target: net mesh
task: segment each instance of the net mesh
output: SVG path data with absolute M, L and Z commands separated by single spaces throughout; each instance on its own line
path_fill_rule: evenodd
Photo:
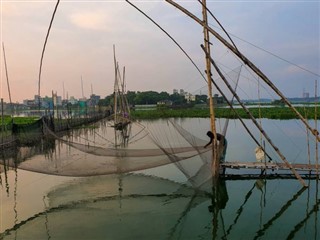
M 79 129 L 57 134 L 50 130 L 50 128 L 44 123 L 44 130 L 48 133 L 46 137 L 40 138 L 37 143 L 31 146 L 19 147 L 13 150 L 11 155 L 5 157 L 1 162 L 7 166 L 38 172 L 49 174 L 69 176 L 90 176 L 117 173 L 123 173 L 141 170 L 155 167 L 167 164 L 180 162 L 195 158 L 211 150 L 203 147 L 207 141 L 194 137 L 189 133 L 181 128 L 177 128 L 178 125 L 171 120 L 155 124 L 149 121 L 145 126 L 139 122 L 135 122 L 131 124 L 131 132 L 129 136 L 121 136 L 121 132 L 117 131 L 110 127 L 108 121 L 101 121 L 88 128 Z M 163 129 L 165 123 L 166 129 Z M 123 143 L 124 139 L 126 144 Z

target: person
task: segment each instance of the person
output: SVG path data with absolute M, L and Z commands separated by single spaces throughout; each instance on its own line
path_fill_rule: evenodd
M 219 142 L 219 146 L 222 140 L 223 141 L 222 144 L 223 149 L 221 153 L 220 154 L 220 162 L 224 162 L 225 157 L 226 153 L 227 145 L 227 141 L 225 137 L 224 136 L 224 135 L 217 133 L 217 139 Z M 208 130 L 207 135 L 210 139 L 209 143 L 204 146 L 204 148 L 205 148 L 211 144 L 212 144 L 214 138 L 214 134 L 210 131 L 209 132 Z
M 214 135 L 210 130 L 209 132 L 208 130 L 207 135 L 210 139 L 209 143 L 208 143 L 203 147 L 205 148 L 210 145 L 213 141 L 214 137 Z M 220 142 L 223 138 L 224 140 L 224 136 L 221 134 L 217 133 L 217 140 Z

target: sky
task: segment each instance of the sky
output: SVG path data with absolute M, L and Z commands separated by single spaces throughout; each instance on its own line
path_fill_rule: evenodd
M 172 40 L 155 25 L 127 2 L 118 0 L 83 1 L 61 0 L 54 19 L 44 55 L 40 83 L 40 93 L 42 97 L 51 95 L 52 91 L 63 97 L 82 97 L 82 85 L 84 96 L 88 98 L 92 93 L 104 97 L 113 93 L 114 77 L 113 46 L 115 46 L 117 60 L 121 69 L 125 68 L 126 91 L 165 91 L 171 94 L 174 89 L 183 89 L 192 94 L 208 94 L 206 82 L 191 62 Z M 288 97 L 302 97 L 303 92 L 309 92 L 312 97 L 315 93 L 315 83 L 320 77 L 320 1 L 249 1 L 208 1 L 208 7 L 230 35 L 239 50 L 257 66 Z M 33 99 L 38 92 L 40 61 L 46 35 L 55 6 L 57 1 L 0 0 L 1 20 L 1 38 L 5 51 L 1 48 L 1 80 L 0 93 L 5 102 L 9 102 L 8 87 L 5 66 L 6 61 L 12 102 L 21 102 L 25 99 Z M 203 73 L 205 69 L 204 53 L 200 46 L 203 42 L 203 29 L 199 24 L 165 1 L 151 0 L 131 1 L 154 20 L 175 39 L 188 54 Z M 237 91 L 242 99 L 270 98 L 279 99 L 262 81 L 252 75 L 247 67 L 242 67 Z M 226 74 L 241 67 L 241 62 L 226 48 L 210 35 L 211 55 Z M 201 19 L 201 5 L 196 1 L 183 1 L 176 1 Z M 227 38 L 213 18 L 209 15 L 209 25 L 225 38 Z M 220 84 L 217 74 L 213 73 L 213 77 Z

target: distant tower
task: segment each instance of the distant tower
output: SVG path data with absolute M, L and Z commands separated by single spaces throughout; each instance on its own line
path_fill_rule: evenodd
M 309 92 L 305 92 L 305 90 L 303 87 L 303 96 L 301 96 L 305 99 L 308 99 L 309 97 Z
M 64 81 L 63 84 L 63 101 L 65 98 L 65 94 Z
M 81 82 L 82 94 L 82 98 L 84 98 L 84 94 L 83 85 L 82 75 L 81 77 Z

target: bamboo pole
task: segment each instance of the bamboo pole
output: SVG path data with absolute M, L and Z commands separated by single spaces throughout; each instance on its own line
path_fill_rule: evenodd
M 214 178 L 218 178 L 219 176 L 219 160 L 217 148 L 217 136 L 215 122 L 214 101 L 213 102 L 212 92 L 211 71 L 211 64 L 207 54 L 205 55 L 206 65 L 206 72 L 208 88 L 209 101 L 210 111 L 210 124 L 211 132 L 213 133 L 214 137 L 212 144 L 212 164 L 211 166 L 212 174 Z M 203 28 L 204 34 L 204 44 L 206 51 L 209 55 L 210 57 L 210 40 L 209 33 L 207 28 Z M 205 5 L 206 7 L 206 0 L 202 0 L 202 10 L 203 20 L 206 24 L 207 26 L 207 11 Z
M 233 101 L 229 101 L 224 93 L 218 85 L 211 79 L 211 80 L 215 87 L 225 100 L 229 106 L 231 110 L 233 110 L 234 113 L 237 117 L 249 135 L 254 141 L 258 146 L 262 148 L 266 155 L 269 159 L 270 160 L 272 160 L 271 156 L 265 151 L 265 147 L 261 146 L 263 145 L 259 143 L 259 142 L 254 136 L 246 125 L 241 117 L 237 111 L 236 111 L 231 102 Z
M 114 125 L 116 125 L 117 121 L 117 103 L 118 105 L 117 100 L 117 96 L 118 86 L 117 88 L 118 82 L 117 69 L 117 65 L 115 49 L 115 45 L 113 45 L 114 60 L 115 74 L 114 91 L 114 110 L 113 108 L 114 112 Z M 117 140 L 116 127 L 114 131 L 115 135 L 115 146 L 117 146 Z
M 248 65 L 250 69 L 256 73 L 259 77 L 265 81 L 267 85 L 273 89 L 275 93 L 279 95 L 283 101 L 287 104 L 296 115 L 306 126 L 316 138 L 318 142 L 320 141 L 320 137 L 318 132 L 317 130 L 312 128 L 305 119 L 294 107 L 289 101 L 275 85 L 269 80 L 267 76 L 263 73 L 247 58 L 239 51 L 222 37 L 215 31 L 198 18 L 187 10 L 178 4 L 171 0 L 164 0 L 174 6 L 178 9 L 197 22 L 202 26 L 205 28 L 212 34 L 222 43 L 229 49 L 237 56 L 247 65 Z
M 309 131 L 309 130 L 310 129 L 306 128 L 306 136 L 307 146 L 308 160 L 308 164 L 311 165 L 311 160 L 310 147 L 309 134 L 310 136 Z M 305 107 L 304 105 L 305 117 L 307 120 L 307 112 Z
M 318 97 L 317 90 L 318 92 L 317 87 L 318 89 L 317 84 L 317 80 L 315 80 L 315 130 L 317 131 L 318 128 L 317 123 L 317 111 Z M 318 160 L 319 162 L 318 150 L 318 146 L 319 148 L 317 141 L 316 144 L 315 148 L 316 153 L 315 151 L 316 165 L 316 172 L 319 177 L 319 165 Z
M 117 115 L 117 93 L 118 89 L 117 87 L 118 83 L 117 85 L 118 80 L 117 73 L 117 65 L 115 53 L 115 45 L 113 45 L 114 59 L 115 74 L 114 91 L 114 110 L 113 108 L 114 112 L 114 120 L 115 124 L 117 120 L 116 113 Z
M 1 98 L 1 135 L 2 139 L 0 140 L 2 140 L 1 142 L 3 145 L 4 141 L 4 109 L 3 98 Z
M 230 85 L 223 75 L 220 70 L 217 66 L 213 59 L 210 57 L 211 62 L 215 68 L 219 75 L 225 83 L 228 88 L 233 94 L 234 96 L 245 111 L 259 130 L 270 144 L 280 157 L 282 160 L 289 168 L 300 182 L 305 188 L 307 186 L 303 179 L 301 177 L 288 161 L 287 161 L 285 157 L 280 151 L 273 143 L 272 141 L 267 134 L 259 124 L 252 114 L 242 102 L 237 94 L 235 93 Z M 205 51 L 205 47 L 201 46 L 204 51 Z
M 7 66 L 5 51 L 4 44 L 2 41 L 3 52 L 4 58 L 5 69 L 6 75 L 6 77 L 8 90 L 10 103 L 11 107 L 12 107 L 11 93 L 10 88 L 8 73 Z
M 39 107 L 39 113 L 40 115 L 41 103 L 41 98 L 40 100 L 41 91 L 40 86 L 41 88 L 41 77 L 43 61 L 46 48 L 47 43 L 49 36 L 52 25 L 57 9 L 60 2 L 60 0 L 57 0 L 57 2 L 55 6 L 55 8 L 50 21 L 49 28 L 48 28 L 44 44 L 41 55 L 39 70 L 38 81 L 38 91 L 39 103 L 38 101 Z

